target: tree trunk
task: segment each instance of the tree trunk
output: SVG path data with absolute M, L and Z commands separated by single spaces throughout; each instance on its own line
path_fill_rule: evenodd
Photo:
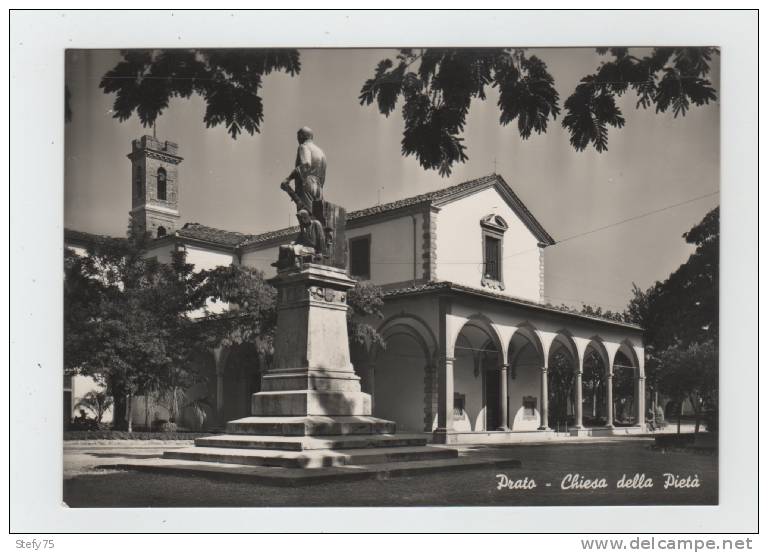
M 124 389 L 120 384 L 114 382 L 110 382 L 109 388 L 113 398 L 113 418 L 112 427 L 116 430 L 121 430 L 125 429 L 126 405 L 126 393 Z
M 171 410 L 169 418 L 170 422 L 177 422 L 179 409 L 178 400 L 179 393 L 178 388 L 174 386 L 171 390 Z
M 695 397 L 689 397 L 690 402 L 693 407 L 695 415 L 695 434 L 698 434 L 700 429 L 701 409 L 700 404 Z
M 126 403 L 127 431 L 132 434 L 132 395 L 127 393 L 126 399 Z

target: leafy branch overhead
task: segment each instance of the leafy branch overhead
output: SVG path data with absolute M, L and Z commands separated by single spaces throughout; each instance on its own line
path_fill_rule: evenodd
M 454 164 L 468 159 L 462 135 L 472 99 L 486 100 L 486 87 L 498 88 L 499 122 L 504 126 L 516 121 L 520 137 L 527 140 L 534 130 L 537 134 L 546 133 L 549 119 L 555 120 L 560 111 L 558 91 L 544 61 L 522 49 L 493 48 L 489 49 L 401 49 L 395 60 L 385 59 L 379 62 L 372 77 L 364 83 L 359 96 L 360 105 L 376 104 L 380 112 L 386 116 L 392 113 L 402 97 L 402 113 L 405 124 L 402 142 L 403 155 L 415 155 L 424 169 L 437 169 L 443 177 L 449 175 Z M 607 149 L 608 127 L 622 128 L 625 120 L 616 100 L 631 88 L 638 95 L 637 108 L 655 106 L 657 114 L 672 110 L 675 117 L 686 114 L 691 105 L 701 106 L 717 99 L 716 92 L 708 80 L 711 59 L 718 51 L 714 48 L 654 48 L 648 56 L 640 58 L 630 55 L 627 48 L 599 48 L 598 53 L 613 58 L 602 63 L 596 73 L 585 76 L 564 103 L 565 113 L 562 124 L 569 132 L 571 145 L 580 152 L 591 144 L 600 153 Z
M 489 88 L 498 90 L 499 123 L 504 126 L 515 123 L 522 139 L 544 133 L 561 112 L 560 96 L 545 61 L 521 48 L 473 48 L 451 49 L 401 49 L 394 58 L 381 60 L 358 94 L 361 106 L 375 104 L 380 112 L 388 117 L 400 103 L 405 126 L 401 145 L 404 156 L 415 156 L 423 168 L 448 176 L 455 164 L 469 160 L 463 134 L 472 100 L 485 100 Z M 264 106 L 260 92 L 265 76 L 278 70 L 294 77 L 301 69 L 299 51 L 286 49 L 191 49 L 183 50 L 125 50 L 121 61 L 103 76 L 100 85 L 104 92 L 116 94 L 113 106 L 114 116 L 123 122 L 136 114 L 144 126 L 151 126 L 175 98 L 202 97 L 206 105 L 203 120 L 208 128 L 224 124 L 233 139 L 243 132 L 258 133 L 264 118 Z M 696 48 L 653 48 L 644 57 L 633 56 L 627 48 L 597 48 L 597 52 L 606 58 L 593 73 L 583 77 L 564 103 L 562 124 L 570 135 L 570 143 L 579 152 L 591 145 L 599 152 L 607 150 L 609 128 L 622 128 L 626 122 L 617 100 L 630 90 L 637 95 L 636 109 L 654 107 L 656 112 L 684 116 L 692 106 L 701 106 L 717 99 L 717 93 L 709 80 L 711 59 L 719 53 L 715 47 Z M 69 106 L 69 90 L 65 92 L 65 104 Z
M 224 124 L 233 139 L 243 131 L 253 134 L 259 132 L 264 118 L 263 103 L 260 94 L 264 76 L 280 70 L 294 77 L 300 70 L 299 52 L 295 50 L 243 49 L 196 49 L 191 50 L 127 50 L 122 52 L 123 60 L 104 75 L 99 85 L 106 93 L 116 93 L 113 107 L 114 117 L 122 121 L 129 119 L 135 112 L 144 126 L 152 126 L 159 115 L 167 108 L 172 98 L 189 98 L 194 94 L 201 96 L 207 105 L 203 120 L 208 128 Z
M 402 114 L 405 121 L 402 148 L 403 155 L 415 155 L 424 169 L 436 169 L 443 175 L 449 175 L 454 162 L 464 162 L 468 159 L 462 135 L 472 99 L 486 100 L 486 87 L 499 87 L 500 122 L 505 125 L 517 120 L 519 132 L 523 138 L 529 137 L 534 130 L 538 133 L 546 132 L 549 117 L 554 119 L 559 112 L 557 91 L 553 87 L 554 80 L 547 71 L 546 64 L 535 56 L 527 57 L 522 50 L 498 49 L 429 49 L 417 51 L 403 48 L 394 62 L 390 59 L 382 60 L 377 66 L 374 77 L 365 82 L 359 95 L 360 105 L 369 105 L 376 102 L 380 112 L 387 116 L 395 109 L 398 99 L 403 98 Z

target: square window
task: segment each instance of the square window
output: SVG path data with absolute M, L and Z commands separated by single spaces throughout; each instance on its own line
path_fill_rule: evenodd
M 370 235 L 366 236 L 349 239 L 350 276 L 365 280 L 369 280 L 371 275 L 370 268 L 370 246 L 371 242 Z

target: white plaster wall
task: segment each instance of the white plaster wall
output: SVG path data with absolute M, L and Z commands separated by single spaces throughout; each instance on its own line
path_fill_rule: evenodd
M 234 256 L 230 253 L 207 249 L 198 246 L 186 245 L 187 255 L 187 262 L 194 265 L 196 271 L 203 270 L 212 269 L 218 266 L 227 266 L 233 264 L 234 260 Z
M 205 249 L 198 246 L 186 245 L 187 256 L 186 262 L 194 265 L 194 271 L 208 270 L 213 269 L 219 266 L 227 266 L 233 264 L 235 258 L 231 253 Z M 225 302 L 217 301 L 216 302 L 208 301 L 205 308 L 196 310 L 190 313 L 190 317 L 197 318 L 205 315 L 207 313 L 220 313 L 229 309 L 229 304 Z M 170 248 L 168 254 L 170 258 Z
M 132 410 L 131 417 L 133 425 L 145 426 L 147 422 L 147 405 L 145 396 L 136 396 L 132 398 Z M 157 402 L 150 400 L 149 405 L 149 424 L 153 426 L 153 429 L 156 429 L 156 421 L 161 420 L 169 420 L 170 413 L 167 407 L 159 404 Z
M 84 397 L 89 392 L 94 391 L 94 392 L 104 390 L 104 386 L 100 385 L 96 380 L 89 376 L 75 375 L 72 379 L 71 391 L 72 395 L 72 417 L 78 417 L 80 408 L 76 407 L 78 401 Z M 111 406 L 105 413 L 102 419 L 102 423 L 110 423 L 113 419 L 113 410 Z M 94 417 L 93 413 L 86 409 L 86 412 L 89 417 Z
M 266 278 L 270 278 L 276 275 L 276 268 L 271 266 L 271 263 L 277 261 L 279 253 L 279 245 L 262 249 L 243 252 L 241 258 L 241 265 L 257 269 L 263 272 Z
M 371 234 L 371 282 L 380 285 L 413 281 L 414 275 L 414 227 L 412 215 L 405 215 L 398 218 L 356 228 L 346 230 L 347 240 L 360 236 Z M 415 230 L 416 236 L 416 278 L 421 278 L 423 274 L 422 263 L 423 240 L 422 214 L 415 214 L 416 224 Z
M 412 338 L 400 334 L 388 340 L 386 350 L 376 359 L 374 383 L 373 412 L 376 417 L 393 420 L 397 423 L 397 431 L 422 432 L 424 428 L 424 369 L 426 361 L 422 350 Z
M 74 251 L 77 255 L 81 257 L 85 257 L 88 252 L 86 247 L 69 244 L 65 244 L 66 247 Z
M 504 294 L 540 302 L 539 255 L 538 241 L 494 188 L 490 188 L 443 206 L 436 216 L 437 265 L 436 274 L 438 280 L 446 280 L 481 289 L 483 254 L 482 232 L 480 224 L 481 218 L 491 213 L 502 216 L 510 227 L 504 235 L 502 250 L 502 275 L 505 287 Z

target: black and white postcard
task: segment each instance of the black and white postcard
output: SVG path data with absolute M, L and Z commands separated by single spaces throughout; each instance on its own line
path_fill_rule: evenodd
M 58 366 L 44 365 L 45 378 L 59 385 L 52 440 L 60 453 L 58 501 L 64 511 L 171 508 L 395 507 L 718 508 L 724 498 L 723 439 L 735 422 L 724 410 L 735 399 L 722 396 L 724 372 L 751 370 L 738 387 L 746 394 L 756 367 L 735 366 L 721 346 L 726 327 L 721 279 L 726 253 L 721 243 L 721 201 L 732 189 L 753 187 L 723 180 L 721 121 L 727 59 L 723 44 L 670 35 L 664 40 L 607 39 L 598 35 L 581 47 L 527 40 L 513 33 L 487 41 L 409 40 L 381 46 L 274 41 L 267 44 L 194 42 L 190 36 L 132 44 L 65 45 L 60 74 L 63 181 L 22 188 L 33 203 L 54 188 L 61 199 L 62 222 L 43 250 L 56 278 L 62 324 L 47 339 L 60 344 Z M 40 213 L 14 204 L 14 243 Z M 245 13 L 242 18 L 282 25 L 288 13 Z M 450 14 L 429 11 L 422 18 L 457 22 Z M 603 532 L 641 527 L 613 522 Z M 204 13 L 179 14 L 201 23 Z M 141 14 L 126 11 L 127 25 Z M 503 19 L 526 17 L 505 11 Z

